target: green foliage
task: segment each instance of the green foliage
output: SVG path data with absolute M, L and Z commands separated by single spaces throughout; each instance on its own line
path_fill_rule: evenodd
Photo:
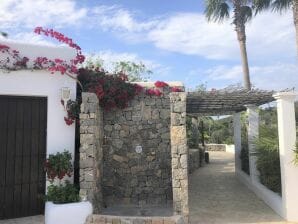
M 205 0 L 205 15 L 208 21 L 222 22 L 225 18 L 226 19 L 230 17 L 230 11 L 234 10 L 233 11 L 234 15 L 233 14 L 234 21 L 233 19 L 233 24 L 237 26 L 240 24 L 243 25 L 253 18 L 253 11 L 258 12 L 260 11 L 260 9 L 266 6 L 266 3 L 259 0 L 252 0 L 248 1 L 246 0 L 242 0 L 236 1 L 236 4 L 234 1 L 224 0 Z
M 45 169 L 48 179 L 52 182 L 53 182 L 55 178 L 62 179 L 63 179 L 65 175 L 71 176 L 71 173 L 73 169 L 72 166 L 71 159 L 72 157 L 70 153 L 71 152 L 65 151 L 63 153 L 57 152 L 56 154 L 52 154 L 48 156 L 50 157 L 46 160 Z
M 62 153 L 58 152 L 54 154 L 49 155 L 49 157 L 46 161 L 45 169 L 48 177 L 51 183 L 51 184 L 47 189 L 47 193 L 45 197 L 45 201 L 51 201 L 57 204 L 77 202 L 80 201 L 79 193 L 79 189 L 72 184 L 68 180 L 61 184 L 61 180 L 62 180 L 66 174 L 70 177 L 73 168 L 72 167 L 71 159 L 72 159 L 70 152 L 66 151 Z M 59 184 L 57 185 L 54 184 L 54 180 L 57 176 L 59 180 Z
M 260 111 L 260 117 L 261 119 L 259 131 L 259 138 L 255 141 L 257 156 L 257 168 L 260 173 L 260 182 L 274 192 L 281 193 L 281 178 L 280 167 L 279 148 L 277 122 L 276 109 L 268 108 Z M 271 120 L 266 122 L 266 116 L 267 118 L 269 113 Z
M 119 73 L 121 72 L 127 75 L 128 77 L 128 81 L 132 82 L 143 81 L 147 81 L 152 73 L 152 71 L 146 68 L 146 66 L 141 62 L 137 63 L 128 61 L 121 61 L 115 63 L 114 73 Z
M 272 4 L 272 8 L 275 12 L 276 11 L 280 12 L 285 11 L 291 8 L 292 4 L 293 4 L 293 0 L 273 0 Z
M 99 57 L 93 56 L 89 56 L 91 57 L 87 57 L 83 65 L 83 68 L 85 68 L 89 70 L 95 70 L 95 69 L 99 71 L 108 70 L 104 73 L 111 73 L 116 74 L 123 73 L 128 76 L 128 81 L 131 82 L 148 81 L 149 78 L 152 73 L 152 71 L 148 69 L 144 63 L 140 62 L 137 63 L 132 61 L 121 61 L 109 63 L 112 65 L 108 67 L 110 68 L 106 68 L 105 63 L 105 61 Z
M 248 139 L 247 124 L 246 119 L 247 121 L 247 115 L 244 111 L 242 114 L 241 112 L 241 150 L 240 154 L 241 166 L 242 171 L 243 171 L 249 175 L 250 175 L 249 157 Z
M 187 143 L 189 148 L 198 148 L 199 140 L 198 131 L 195 126 L 194 126 L 192 122 L 192 118 L 188 116 L 187 117 L 186 121 L 187 137 Z
M 47 195 L 45 196 L 45 200 L 47 201 L 51 201 L 56 204 L 71 203 L 80 201 L 79 193 L 79 189 L 72 184 L 70 184 L 67 180 L 64 185 L 57 185 L 59 186 L 54 185 L 50 185 L 47 190 Z

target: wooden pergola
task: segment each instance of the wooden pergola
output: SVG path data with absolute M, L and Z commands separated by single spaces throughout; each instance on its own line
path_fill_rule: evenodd
M 186 112 L 189 114 L 200 115 L 223 115 L 235 113 L 245 111 L 247 105 L 252 105 L 259 106 L 271 102 L 275 100 L 273 97 L 274 92 L 272 91 L 259 90 L 259 89 L 246 90 L 242 88 L 233 88 L 230 87 L 225 89 L 208 91 L 187 92 Z

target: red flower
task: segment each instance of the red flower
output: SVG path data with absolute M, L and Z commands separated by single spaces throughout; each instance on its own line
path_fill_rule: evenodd
M 172 92 L 183 92 L 181 88 L 177 87 L 171 87 L 170 90 Z
M 162 81 L 159 81 L 155 82 L 155 87 L 161 88 L 169 86 L 168 85 L 168 84 Z
M 156 89 L 155 92 L 156 97 L 157 96 L 161 96 L 162 94 L 162 92 L 160 90 Z
M 64 119 L 65 123 L 69 126 L 73 124 L 75 122 L 70 118 L 64 117 Z
M 6 45 L 4 45 L 0 44 L 0 52 L 1 50 L 4 54 L 4 52 L 9 52 L 7 51 L 11 48 Z

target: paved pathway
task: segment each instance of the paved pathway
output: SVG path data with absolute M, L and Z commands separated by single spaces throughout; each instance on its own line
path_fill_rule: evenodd
M 229 153 L 221 152 L 210 152 L 210 164 L 207 165 L 195 171 L 190 177 L 190 218 L 191 224 L 208 224 L 253 223 L 276 223 L 281 224 L 286 222 L 271 209 L 253 193 L 235 178 L 234 169 L 234 155 Z
M 21 218 L 17 219 L 1 220 L 0 219 L 0 224 L 44 224 L 44 217 L 40 215 L 41 216 L 36 216 Z

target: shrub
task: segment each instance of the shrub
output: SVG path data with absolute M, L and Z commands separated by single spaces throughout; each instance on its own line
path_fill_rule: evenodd
M 187 137 L 187 141 L 188 147 L 193 148 L 198 148 L 198 144 L 199 144 L 198 140 L 199 136 L 198 135 L 198 131 L 196 127 L 192 124 L 192 118 L 189 116 L 187 116 L 186 121 Z
M 72 167 L 71 158 L 72 158 L 70 153 L 67 151 L 62 152 L 64 153 L 57 152 L 57 153 L 53 155 L 54 154 L 49 155 L 49 157 L 46 161 L 45 166 L 45 170 L 48 178 L 52 183 L 56 177 L 57 178 L 60 180 L 64 178 L 65 176 L 66 175 L 71 176 L 71 173 L 73 169 Z
M 79 72 L 78 78 L 83 87 L 83 91 L 94 92 L 98 96 L 100 106 L 104 108 L 107 111 L 116 108 L 122 109 L 128 107 L 128 102 L 143 91 L 143 88 L 139 85 L 127 82 L 127 76 L 122 73 L 114 74 L 110 74 L 105 71 L 96 69 L 97 70 L 80 69 Z
M 51 154 L 47 160 L 46 159 L 45 170 L 49 179 L 51 183 L 49 187 L 48 185 L 47 192 L 45 199 L 47 201 L 51 201 L 58 204 L 76 202 L 80 201 L 79 193 L 79 189 L 68 181 L 64 181 L 62 184 L 62 180 L 67 174 L 70 178 L 73 169 L 72 166 L 72 161 L 71 163 L 72 157 L 69 151 L 65 151 L 62 153 L 58 152 L 55 154 Z M 56 185 L 54 182 L 55 178 L 59 178 L 59 183 Z
M 70 203 L 75 202 L 79 202 L 80 200 L 79 193 L 79 189 L 72 184 L 71 184 L 67 181 L 65 181 L 65 184 L 56 186 L 57 185 L 50 185 L 47 190 L 46 201 L 51 201 L 56 204 Z
M 281 192 L 281 183 L 280 162 L 278 144 L 278 135 L 276 126 L 270 126 L 260 125 L 260 137 L 256 140 L 257 162 L 257 168 L 260 173 L 260 182 L 264 185 L 271 190 L 280 194 Z
M 246 122 L 243 121 L 247 120 L 246 114 L 243 113 L 242 115 L 241 132 L 241 150 L 240 154 L 241 166 L 242 171 L 243 171 L 249 175 L 250 175 L 249 159 L 249 155 L 248 140 L 247 126 Z

